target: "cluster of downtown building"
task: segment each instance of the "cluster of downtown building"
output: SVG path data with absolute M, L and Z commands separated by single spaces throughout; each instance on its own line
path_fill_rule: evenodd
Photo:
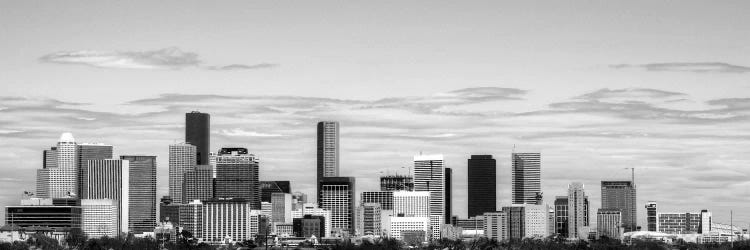
M 114 159 L 112 145 L 76 142 L 70 133 L 63 134 L 56 146 L 43 151 L 43 167 L 37 170 L 36 195 L 28 195 L 19 206 L 6 206 L 5 226 L 0 229 L 0 240 L 16 237 L 23 233 L 43 233 L 60 239 L 72 230 L 80 230 L 89 237 L 116 236 L 126 233 L 138 236 L 150 235 L 174 240 L 182 229 L 207 243 L 218 244 L 256 239 L 260 235 L 293 240 L 309 240 L 356 237 L 389 237 L 416 243 L 442 238 L 491 238 L 499 241 L 554 236 L 570 239 L 645 237 L 662 237 L 672 239 L 677 235 L 694 235 L 695 241 L 725 241 L 741 229 L 710 221 L 711 213 L 706 210 L 695 213 L 658 213 L 654 201 L 647 204 L 648 223 L 646 231 L 637 226 L 636 186 L 633 180 L 601 181 L 601 208 L 595 212 L 596 228 L 591 226 L 588 196 L 582 183 L 569 183 L 566 196 L 556 196 L 553 205 L 543 204 L 541 184 L 541 153 L 515 152 L 511 153 L 511 204 L 497 207 L 497 162 L 492 155 L 472 155 L 467 159 L 468 217 L 463 219 L 452 215 L 452 169 L 445 167 L 443 155 L 415 155 L 408 175 L 388 175 L 380 177 L 380 190 L 357 192 L 355 177 L 339 176 L 339 122 L 325 121 L 317 123 L 317 144 L 316 203 L 308 202 L 307 194 L 292 191 L 290 180 L 259 181 L 260 159 L 245 148 L 222 148 L 215 153 L 210 152 L 210 115 L 203 112 L 186 113 L 185 142 L 169 145 L 169 195 L 162 197 L 157 205 L 156 184 L 156 157 L 147 155 L 122 155 Z M 356 195 L 360 196 L 359 203 L 355 203 Z

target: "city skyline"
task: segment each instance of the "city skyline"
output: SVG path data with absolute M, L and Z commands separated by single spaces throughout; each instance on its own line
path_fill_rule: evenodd
M 157 198 L 168 193 L 168 145 L 184 141 L 184 114 L 195 110 L 211 114 L 211 153 L 225 146 L 246 147 L 261 159 L 259 180 L 291 180 L 293 189 L 315 198 L 315 122 L 340 121 L 340 176 L 357 177 L 357 191 L 378 191 L 379 170 L 407 174 L 414 154 L 444 154 L 446 167 L 453 169 L 452 211 L 461 217 L 466 216 L 466 159 L 471 155 L 492 154 L 497 161 L 497 206 L 510 204 L 510 157 L 513 146 L 542 151 L 541 187 L 546 205 L 567 194 L 567 183 L 582 182 L 591 203 L 591 222 L 600 206 L 601 180 L 630 180 L 630 167 L 636 168 L 638 226 L 646 225 L 645 203 L 655 200 L 662 211 L 712 211 L 714 220 L 729 223 L 729 209 L 733 209 L 736 223 L 750 224 L 750 214 L 744 213 L 750 203 L 750 133 L 747 126 L 750 116 L 748 34 L 743 31 L 749 17 L 744 12 L 748 3 L 707 5 L 687 0 L 679 6 L 669 3 L 564 4 L 560 3 L 476 3 L 416 2 L 400 3 L 397 11 L 387 3 L 230 3 L 210 6 L 196 2 L 130 3 L 110 6 L 97 3 L 50 3 L 40 6 L 24 2 L 0 4 L 0 23 L 7 23 L 0 59 L 0 170 L 6 173 L 0 180 L 0 205 L 16 205 L 23 190 L 35 191 L 36 170 L 42 167 L 42 150 L 50 149 L 63 132 L 73 132 L 77 141 L 114 145 L 114 155 L 152 155 L 157 157 Z M 215 11 L 186 11 L 195 8 Z M 172 15 L 160 20 L 163 12 Z

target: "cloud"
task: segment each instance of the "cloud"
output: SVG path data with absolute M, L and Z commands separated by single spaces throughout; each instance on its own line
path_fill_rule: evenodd
M 206 67 L 206 69 L 220 71 L 244 70 L 256 69 L 271 68 L 279 66 L 276 64 L 264 63 L 260 63 L 262 64 L 249 65 L 237 64 L 233 64 L 219 67 L 215 66 L 212 66 Z
M 70 51 L 59 52 L 46 55 L 39 58 L 40 61 L 46 63 L 84 65 L 100 68 L 121 69 L 171 70 L 176 70 L 195 67 L 200 67 L 204 64 L 197 53 L 184 51 L 176 47 L 170 47 L 157 50 L 143 51 L 98 51 L 92 50 Z M 275 64 L 262 63 L 253 65 L 235 64 L 224 66 L 205 66 L 204 68 L 210 70 L 239 70 L 256 69 L 274 67 Z
M 664 71 L 685 72 L 708 73 L 746 73 L 750 72 L 750 67 L 731 64 L 723 62 L 670 62 L 668 63 L 635 64 L 624 64 L 610 65 L 611 68 L 619 69 L 636 68 L 644 69 L 650 71 Z
M 600 90 L 585 94 L 578 97 L 575 99 L 593 100 L 598 101 L 606 99 L 617 99 L 621 98 L 633 100 L 633 99 L 648 98 L 666 98 L 686 96 L 682 93 L 645 88 L 641 88 L 611 89 L 606 88 Z
M 225 129 L 220 131 L 219 134 L 221 134 L 225 136 L 234 137 L 280 137 L 285 136 L 281 134 L 265 133 L 261 133 L 253 131 L 248 131 L 240 129 L 234 128 L 236 129 Z

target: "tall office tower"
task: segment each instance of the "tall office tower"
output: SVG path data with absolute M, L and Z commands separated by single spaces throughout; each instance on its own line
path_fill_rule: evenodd
M 272 222 L 279 223 L 292 223 L 292 217 L 291 213 L 292 209 L 292 198 L 291 194 L 287 193 L 272 193 L 271 203 L 272 205 Z
M 597 234 L 599 238 L 605 236 L 611 239 L 620 239 L 621 235 L 621 225 L 622 213 L 620 209 L 597 209 Z
M 43 162 L 43 168 L 57 167 L 57 147 L 51 147 L 50 149 L 46 150 L 43 151 L 43 159 L 42 164 Z
M 588 235 L 581 235 L 581 230 L 588 225 L 584 222 L 588 212 L 585 208 L 586 207 L 584 186 L 582 183 L 574 182 L 569 185 L 568 190 L 568 238 L 575 238 L 584 239 L 588 237 Z
M 88 238 L 113 237 L 119 236 L 118 205 L 118 201 L 110 199 L 81 199 L 81 230 Z
M 76 193 L 80 195 L 83 191 L 81 169 L 86 167 L 85 166 L 89 160 L 96 160 L 113 159 L 113 147 L 114 146 L 100 143 L 81 143 L 76 145 L 77 147 L 76 152 L 77 156 L 76 157 L 78 171 L 77 180 L 76 179 L 78 188 Z
M 180 227 L 189 232 L 195 237 L 200 237 L 203 233 L 203 218 L 202 214 L 203 204 L 200 200 L 194 200 L 186 204 L 179 206 L 179 219 L 178 219 Z
M 445 168 L 445 212 L 443 216 L 444 220 L 444 224 L 450 224 L 450 220 L 452 211 L 452 169 L 450 168 Z
M 301 208 L 292 212 L 292 218 L 302 218 L 306 215 L 320 216 L 324 218 L 325 222 L 324 235 L 323 237 L 331 237 L 332 225 L 331 220 L 332 216 L 331 211 L 318 207 L 318 205 L 314 203 L 305 203 Z
M 50 196 L 48 192 L 49 190 L 49 169 L 43 168 L 41 169 L 37 169 L 36 176 L 36 197 L 41 198 L 49 198 Z
M 169 145 L 169 195 L 173 200 L 174 203 L 180 204 L 184 203 L 182 191 L 183 186 L 184 174 L 194 168 L 197 162 L 196 157 L 196 147 L 193 145 L 185 143 L 175 144 Z
M 484 221 L 483 226 L 484 232 L 484 236 L 489 239 L 493 239 L 499 242 L 504 241 L 509 239 L 508 221 L 508 217 L 506 213 L 501 211 L 495 211 L 491 212 L 487 212 L 480 216 Z
M 380 191 L 413 191 L 414 186 L 413 177 L 409 176 L 401 175 L 387 175 L 380 177 Z
M 141 234 L 145 232 L 152 232 L 156 225 L 157 217 L 157 206 L 156 201 L 157 197 L 156 156 L 134 155 L 122 155 L 119 159 L 129 162 L 129 207 L 129 231 L 135 234 Z
M 647 215 L 647 231 L 656 232 L 657 230 L 657 203 L 653 201 L 649 201 L 645 206 Z
M 357 223 L 355 223 L 357 227 L 357 232 L 364 236 L 370 235 L 371 236 L 381 236 L 381 209 L 380 204 L 376 203 L 365 203 L 357 207 Z
M 253 210 L 261 210 L 260 201 L 259 164 L 258 159 L 254 154 L 248 154 L 247 148 L 222 148 L 216 158 L 217 161 L 216 166 L 217 167 L 214 193 L 216 198 L 238 198 L 243 199 L 249 202 Z
M 206 113 L 202 113 L 197 111 L 186 113 L 185 128 L 185 142 L 196 147 L 195 155 L 197 165 L 209 165 L 210 145 L 210 115 Z
M 569 237 L 568 230 L 569 213 L 568 208 L 568 196 L 557 196 L 554 202 L 555 229 L 555 233 L 559 234 L 562 237 Z M 584 208 L 583 215 L 584 213 L 583 226 L 585 227 L 589 226 L 589 201 L 587 196 L 584 196 Z
M 413 157 L 415 165 L 413 169 L 414 183 L 414 191 L 430 191 L 430 215 L 435 215 L 444 216 L 445 212 L 445 173 L 443 155 L 417 155 Z
M 324 177 L 318 184 L 319 196 L 320 198 L 319 203 L 321 208 L 331 211 L 331 221 L 332 231 L 338 231 L 347 232 L 353 236 L 355 228 L 354 224 L 355 196 L 355 177 Z
M 271 202 L 271 193 L 284 193 L 291 194 L 290 181 L 260 181 L 261 195 L 261 202 Z
M 49 167 L 45 168 L 48 182 L 46 185 L 48 189 L 47 194 L 50 198 L 77 197 L 77 173 L 78 173 L 76 157 L 77 157 L 76 150 L 77 149 L 75 140 L 71 133 L 63 133 L 58 142 L 55 150 L 56 154 L 55 167 Z
M 605 208 L 620 209 L 622 212 L 622 221 L 625 232 L 637 231 L 636 187 L 632 181 L 601 181 L 601 208 Z
M 184 175 L 182 191 L 183 195 L 182 201 L 187 203 L 196 200 L 206 200 L 214 198 L 213 170 L 210 165 L 198 165 L 192 170 L 187 171 Z
M 120 231 L 125 233 L 129 232 L 130 209 L 133 207 L 129 204 L 132 200 L 130 190 L 132 186 L 130 180 L 131 176 L 130 161 L 126 160 L 116 160 L 110 159 L 108 160 L 90 160 L 82 170 L 82 181 L 84 188 L 80 197 L 83 199 L 111 199 L 117 201 L 118 205 L 118 218 Z M 137 194 L 141 199 L 143 194 L 139 193 Z M 142 188 L 136 191 L 141 192 Z
M 430 213 L 430 192 L 424 191 L 397 191 L 393 193 L 393 215 L 403 217 L 429 217 Z
M 502 207 L 502 212 L 504 212 L 508 218 L 508 239 L 522 239 L 526 237 L 525 222 L 526 222 L 525 215 L 526 214 L 524 206 L 514 205 L 512 206 Z
M 173 199 L 169 196 L 163 196 L 160 201 L 159 208 L 159 222 L 170 222 L 177 227 L 179 220 L 179 210 L 181 204 L 173 202 Z
M 368 192 L 362 192 L 361 195 L 360 204 L 369 203 L 377 203 L 381 205 L 381 210 L 393 210 L 393 191 L 372 191 Z
M 203 218 L 203 240 L 210 244 L 217 244 L 222 243 L 227 236 L 230 241 L 241 241 L 253 239 L 254 235 L 251 230 L 251 213 L 252 207 L 251 202 L 240 199 L 219 199 L 204 201 L 202 210 Z
M 296 210 L 301 209 L 304 203 L 307 203 L 307 195 L 301 192 L 294 192 L 292 195 L 293 206 L 293 210 Z
M 493 212 L 497 211 L 496 204 L 496 182 L 497 170 L 496 160 L 492 158 L 492 155 L 472 155 L 467 164 L 468 172 L 468 216 L 471 217 L 483 214 L 487 212 Z
M 541 200 L 541 158 L 540 153 L 512 153 L 512 173 L 511 171 L 512 185 L 512 204 L 538 204 Z
M 334 121 L 322 121 L 317 124 L 317 182 L 321 182 L 324 177 L 339 177 L 339 123 Z M 320 202 L 320 196 L 318 196 L 318 202 Z

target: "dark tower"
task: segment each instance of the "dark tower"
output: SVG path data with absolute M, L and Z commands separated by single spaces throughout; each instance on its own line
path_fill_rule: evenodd
M 493 212 L 497 211 L 496 206 L 496 160 L 492 158 L 492 155 L 472 155 L 468 162 L 468 217 L 472 217 L 484 214 L 486 212 Z
M 196 155 L 197 165 L 209 165 L 210 139 L 210 115 L 206 113 L 202 113 L 197 111 L 194 111 L 186 114 L 185 127 L 185 142 L 190 144 L 196 146 Z
M 451 186 L 452 178 L 452 169 L 450 168 L 445 168 L 445 208 L 444 223 L 446 224 L 450 224 L 450 220 L 452 212 L 451 208 L 452 204 L 452 198 L 451 194 L 452 184 Z

